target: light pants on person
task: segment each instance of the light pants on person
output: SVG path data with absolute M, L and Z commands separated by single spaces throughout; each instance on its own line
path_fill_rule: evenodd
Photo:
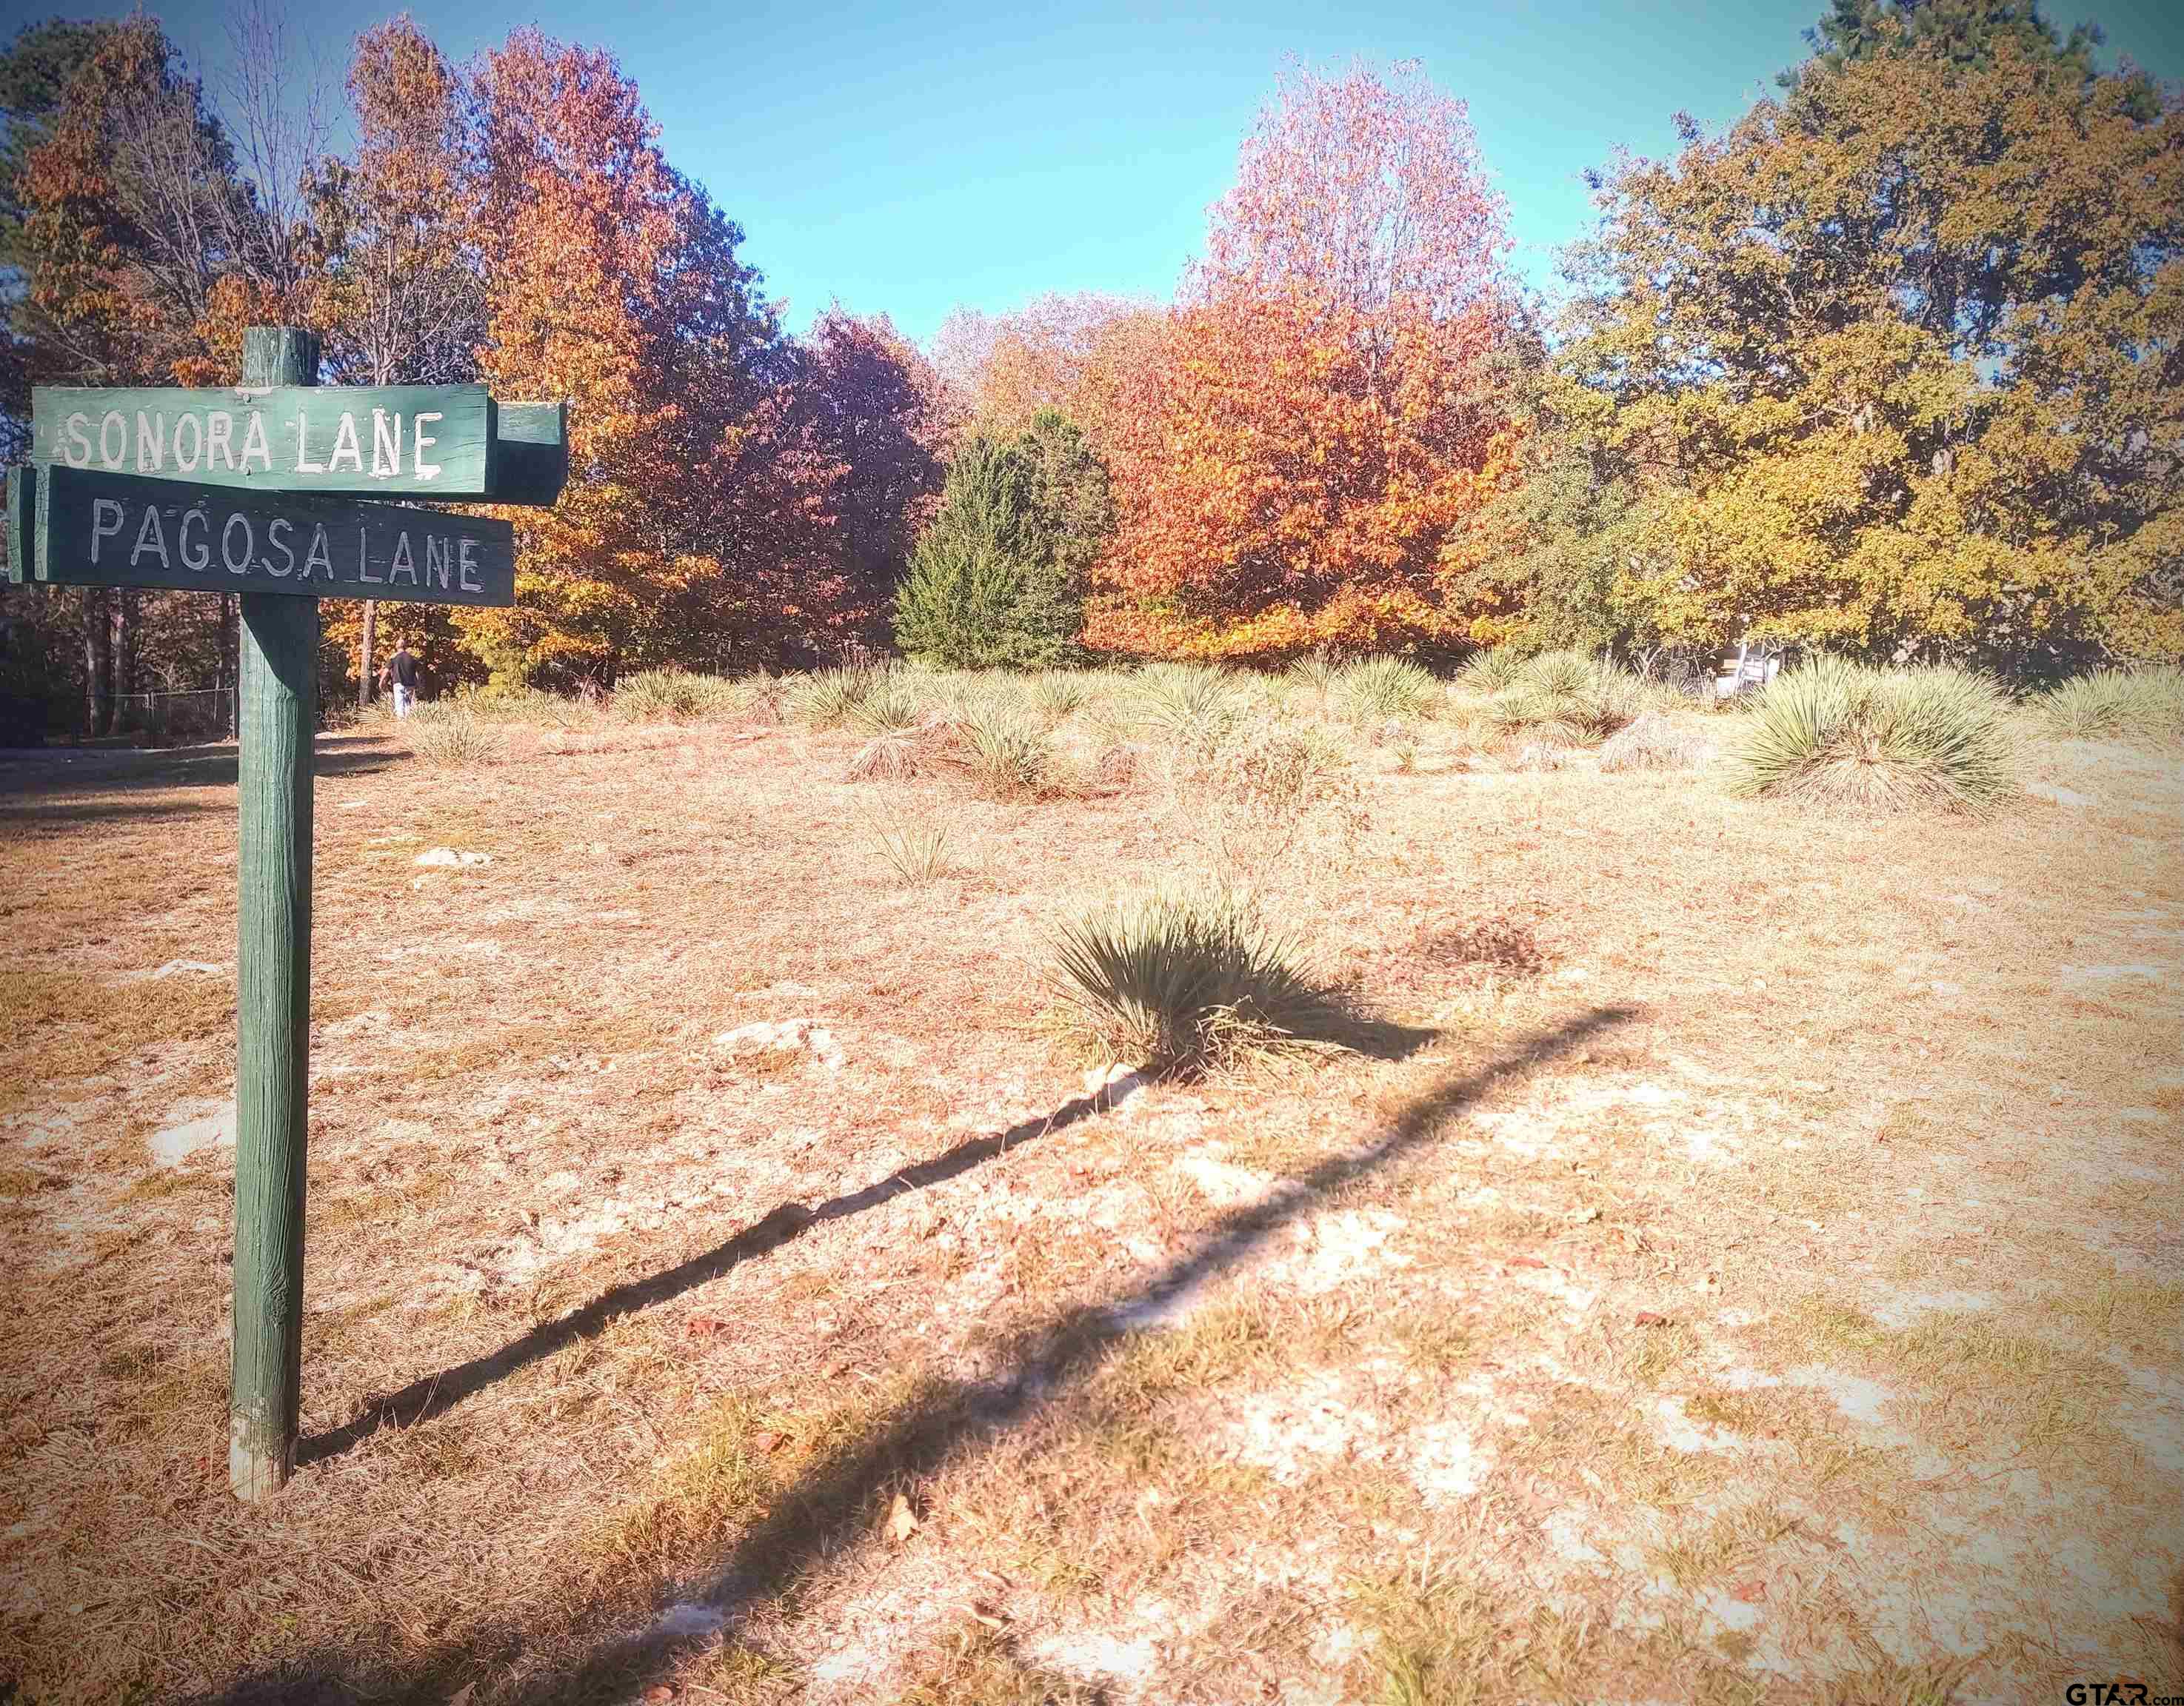
M 392 688 L 395 716 L 398 719 L 406 717 L 410 713 L 415 700 L 415 688 L 395 683 Z

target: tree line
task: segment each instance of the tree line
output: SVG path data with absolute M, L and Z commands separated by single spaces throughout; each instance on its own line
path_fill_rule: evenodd
M 1683 119 L 1669 158 L 1618 158 L 1592 175 L 1599 216 L 1552 309 L 1513 276 L 1507 215 L 1461 102 L 1412 66 L 1290 67 L 1262 115 L 1173 301 L 1055 294 L 1000 318 L 959 310 L 924 352 L 877 319 L 832 309 L 790 337 L 733 221 L 664 155 L 638 91 L 608 53 L 525 31 L 459 66 L 404 18 L 359 37 L 344 90 L 355 142 L 345 152 L 277 81 L 279 14 L 244 11 L 236 85 L 208 92 L 151 18 L 27 25 L 0 59 L 0 252 L 8 312 L 0 403 L 17 456 L 32 383 L 231 383 L 244 325 L 279 320 L 320 331 L 329 383 L 484 382 L 499 397 L 570 399 L 571 480 L 552 511 L 520 512 L 518 604 L 507 611 L 326 604 L 324 674 L 330 692 L 354 689 L 373 648 L 406 641 L 439 678 L 603 689 L 636 668 L 772 669 L 890 644 L 947 663 L 1049 664 L 1095 652 L 1271 660 L 1315 649 L 1454 656 L 1484 644 L 1600 648 L 1640 659 L 1752 641 L 2042 677 L 2102 661 L 2184 656 L 2184 107 L 2175 87 L 2096 62 L 2097 31 L 2058 32 L 2027 0 L 1836 0 L 1776 91 L 1718 135 Z M 95 729 L 144 686 L 232 681 L 233 611 L 183 595 L 89 589 L 0 597 L 5 686 L 83 703 Z

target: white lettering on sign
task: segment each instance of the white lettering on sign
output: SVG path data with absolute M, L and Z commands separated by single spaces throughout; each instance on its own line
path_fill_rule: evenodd
M 176 466 L 180 471 L 189 472 L 196 470 L 203 453 L 203 429 L 197 416 L 185 414 L 176 420 L 173 435 L 173 447 Z M 189 447 L 186 454 L 183 446 L 186 429 L 187 433 Z
M 412 430 L 415 476 L 421 479 L 436 478 L 443 470 L 442 464 L 426 463 L 424 453 L 426 448 L 437 443 L 437 438 L 423 431 L 425 423 L 441 421 L 444 417 L 441 411 L 420 412 L 415 417 Z
M 398 476 L 401 471 L 402 456 L 402 416 L 376 407 L 373 411 L 373 449 L 370 472 L 372 477 L 381 479 Z
M 404 578 L 413 587 L 418 581 L 417 570 L 411 548 L 409 531 L 404 529 L 397 533 L 396 542 L 387 579 L 390 584 Z
M 465 536 L 459 543 L 459 578 L 463 591 L 481 593 L 484 591 L 476 561 L 476 541 Z
M 69 466 L 80 469 L 90 466 L 92 447 L 85 431 L 89 420 L 86 414 L 74 412 L 67 418 L 66 429 L 68 442 L 63 457 Z
M 165 419 L 164 415 L 138 411 L 136 417 L 136 468 L 138 472 L 159 473 L 164 462 L 165 433 Z
M 341 470 L 346 456 L 348 468 L 360 475 L 364 470 L 354 416 L 352 412 L 344 411 L 341 417 L 333 447 L 327 461 L 326 470 L 332 472 Z
M 156 505 L 148 505 L 130 558 L 131 568 L 134 568 L 148 550 L 155 552 L 161 568 L 169 568 L 170 564 L 159 510 Z
M 226 411 L 212 411 L 206 415 L 204 461 L 207 472 L 223 463 L 231 472 L 235 467 L 232 442 L 232 416 Z
M 334 579 L 327 531 L 324 524 L 315 524 L 313 538 L 308 551 L 302 578 L 308 581 L 321 570 L 329 583 Z
M 91 548 L 91 560 L 95 564 L 99 561 L 101 543 L 103 539 L 119 535 L 122 528 L 125 512 L 121 504 L 114 499 L 101 498 L 94 500 L 92 514 L 92 533 Z
M 265 429 L 263 412 L 254 409 L 251 412 L 241 456 L 241 470 L 248 472 L 254 455 L 269 474 L 272 468 L 272 461 Z
M 264 565 L 267 571 L 280 578 L 286 578 L 295 571 L 295 560 L 293 549 L 286 536 L 293 525 L 288 517 L 276 517 L 268 524 L 268 542 L 282 553 L 284 563 L 277 566 L 269 558 L 264 559 Z
M 200 542 L 192 555 L 190 545 L 190 524 L 194 521 L 203 529 L 209 529 L 209 516 L 202 507 L 192 508 L 184 514 L 178 528 L 177 548 L 184 566 L 201 573 L 209 564 L 209 550 Z
M 254 531 L 248 517 L 239 514 L 231 514 L 221 531 L 221 552 L 223 563 L 231 575 L 242 575 L 248 571 L 255 547 Z M 236 528 L 242 529 L 242 544 L 239 557 L 231 547 Z
M 308 416 L 305 411 L 299 408 L 296 418 L 295 427 L 298 449 L 295 471 L 299 474 L 324 474 L 326 470 L 325 465 L 310 461 L 308 458 Z
M 99 452 L 103 465 L 110 469 L 120 466 L 127 445 L 127 420 L 120 411 L 108 411 L 102 419 L 99 431 Z
M 436 585 L 444 591 L 450 586 L 451 558 L 450 543 L 445 537 L 427 535 L 426 542 L 425 577 L 426 586 Z

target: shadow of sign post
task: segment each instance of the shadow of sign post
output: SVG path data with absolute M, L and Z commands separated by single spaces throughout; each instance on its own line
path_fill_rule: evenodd
M 512 524 L 380 498 L 551 504 L 566 475 L 566 407 L 559 404 L 509 404 L 514 438 L 503 445 L 500 408 L 481 386 L 317 387 L 318 340 L 297 328 L 252 327 L 244 335 L 242 386 L 231 390 L 37 388 L 33 396 L 33 465 L 8 475 L 9 574 L 20 584 L 158 587 L 241 595 L 236 1194 L 230 1421 L 231 1491 L 249 1503 L 276 1494 L 292 1473 L 298 1430 L 306 1165 L 314 753 L 320 596 L 342 596 L 489 606 L 515 603 Z

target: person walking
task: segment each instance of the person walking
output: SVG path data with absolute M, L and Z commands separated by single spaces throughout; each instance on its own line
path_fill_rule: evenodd
M 387 660 L 382 677 L 391 688 L 396 718 L 406 718 L 415 703 L 417 676 L 417 664 L 415 657 L 403 642 Z

